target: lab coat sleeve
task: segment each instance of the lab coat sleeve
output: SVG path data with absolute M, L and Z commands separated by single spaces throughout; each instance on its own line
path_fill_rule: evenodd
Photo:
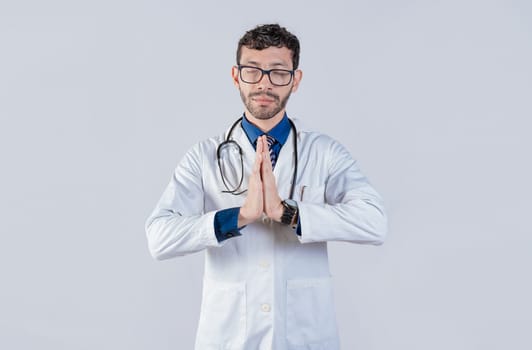
M 198 144 L 188 152 L 176 168 L 174 174 L 154 210 L 147 220 L 145 227 L 150 252 L 155 259 L 160 260 L 181 256 L 202 250 L 206 248 L 220 246 L 214 231 L 214 224 L 215 211 L 204 213 L 204 192 L 201 173 L 201 153 L 200 148 Z
M 305 243 L 327 241 L 344 241 L 356 243 L 382 245 L 387 232 L 387 217 L 385 213 L 382 199 L 370 184 L 367 179 L 360 171 L 356 162 L 345 148 L 336 141 L 331 141 L 325 159 L 328 159 L 328 175 L 324 189 L 314 196 L 314 200 L 306 201 L 304 196 L 302 201 L 298 202 L 301 230 L 300 242 Z

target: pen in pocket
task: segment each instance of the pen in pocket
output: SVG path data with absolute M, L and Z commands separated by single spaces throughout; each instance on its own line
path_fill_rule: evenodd
M 301 188 L 300 195 L 300 200 L 303 201 L 303 197 L 304 191 L 307 186 L 305 185 L 304 184 Z

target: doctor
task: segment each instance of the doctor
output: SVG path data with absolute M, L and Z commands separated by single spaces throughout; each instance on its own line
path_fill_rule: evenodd
M 205 268 L 201 311 L 196 340 L 196 349 L 239 349 L 244 350 L 267 349 L 339 349 L 327 252 L 327 241 L 341 241 L 377 245 L 382 243 L 388 227 L 381 198 L 360 171 L 356 162 L 343 146 L 328 136 L 308 130 L 299 122 L 288 118 L 285 109 L 290 94 L 296 91 L 302 79 L 302 72 L 299 68 L 299 39 L 277 24 L 259 26 L 245 33 L 238 44 L 236 65 L 232 68 L 233 83 L 239 91 L 244 105 L 244 116 L 225 133 L 198 143 L 189 150 L 177 167 L 170 182 L 146 223 L 146 231 L 150 253 L 157 259 L 167 259 L 205 250 Z

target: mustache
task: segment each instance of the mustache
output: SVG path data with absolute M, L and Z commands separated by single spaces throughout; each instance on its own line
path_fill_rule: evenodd
M 279 96 L 271 92 L 267 91 L 268 92 L 259 92 L 251 93 L 247 96 L 250 98 L 258 96 L 267 96 L 276 100 L 277 101 L 281 100 L 280 99 Z

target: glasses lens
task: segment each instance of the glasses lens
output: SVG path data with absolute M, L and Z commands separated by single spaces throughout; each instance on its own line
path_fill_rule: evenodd
M 281 86 L 288 85 L 291 81 L 292 77 L 292 73 L 291 71 L 283 70 L 277 70 L 275 69 L 270 72 L 270 79 L 272 83 L 272 84 Z
M 242 67 L 240 71 L 241 77 L 241 78 L 244 82 L 253 84 L 258 82 L 261 80 L 262 76 L 262 70 L 258 68 L 252 67 Z

